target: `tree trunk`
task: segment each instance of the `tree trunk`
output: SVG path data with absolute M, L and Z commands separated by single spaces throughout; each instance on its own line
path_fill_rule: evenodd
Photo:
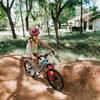
M 56 35 L 56 49 L 57 51 L 59 47 L 58 36 L 58 18 L 57 14 L 55 18 L 52 10 L 51 12 L 52 18 L 53 19 L 54 27 Z
M 61 28 L 61 22 L 59 20 L 59 28 Z
M 59 40 L 58 33 L 58 20 L 61 13 L 65 6 L 68 4 L 69 0 L 68 0 L 64 3 L 62 7 L 61 6 L 61 0 L 55 0 L 56 4 L 56 10 L 55 8 L 56 12 L 55 10 L 55 16 L 52 9 L 51 11 L 51 15 L 54 23 L 54 26 L 56 34 L 56 48 L 58 51 L 59 45 L 59 43 L 58 38 Z
M 48 17 L 47 20 L 47 25 L 48 35 L 50 36 L 49 24 L 48 23 Z
M 29 30 L 29 26 L 28 21 L 29 16 L 27 15 L 25 19 L 26 23 L 26 30 L 28 31 Z
M 54 23 L 54 25 L 56 36 L 56 49 L 57 51 L 59 47 L 58 38 L 58 24 L 56 20 Z
M 81 35 L 83 31 L 82 22 L 82 9 L 83 11 L 82 6 L 82 0 L 81 1 L 81 17 L 80 21 L 81 21 L 80 29 L 80 33 Z
M 7 12 L 6 12 L 8 17 L 11 29 L 13 37 L 13 39 L 16 39 L 17 37 L 15 33 L 14 25 L 11 17 L 11 13 L 9 9 Z
M 23 37 L 25 37 L 25 35 L 24 24 L 22 14 L 21 14 L 22 26 L 23 33 Z
M 22 13 L 22 7 L 21 9 L 22 4 L 22 0 L 19 0 L 20 4 L 20 11 L 22 24 L 23 36 L 24 38 L 25 36 L 24 25 Z
M 48 35 L 50 36 L 49 26 L 48 22 L 48 18 L 47 7 L 45 7 L 46 18 L 47 24 Z
M 31 12 L 32 8 L 32 4 L 33 0 L 29 0 L 29 3 L 28 0 L 26 0 L 26 19 L 25 17 L 26 25 L 26 30 L 29 31 L 29 16 Z

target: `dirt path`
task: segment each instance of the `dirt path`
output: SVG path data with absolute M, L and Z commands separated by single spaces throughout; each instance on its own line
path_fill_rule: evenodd
M 33 79 L 27 76 L 26 73 L 25 74 L 22 64 L 23 66 L 23 60 L 21 56 L 11 54 L 13 55 L 10 55 L 0 56 L 0 100 L 100 100 L 100 92 L 99 94 L 100 86 L 100 62 L 92 61 L 75 61 L 73 62 L 60 64 L 56 66 L 57 70 L 59 70 L 62 75 L 63 75 L 64 79 L 64 83 L 65 85 L 63 90 L 61 91 L 57 91 L 53 90 L 45 79 Z M 95 64 L 95 68 L 94 66 Z

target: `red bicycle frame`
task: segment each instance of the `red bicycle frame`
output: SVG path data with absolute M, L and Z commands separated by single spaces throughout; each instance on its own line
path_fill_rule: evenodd
M 50 76 L 50 80 L 53 80 L 53 78 L 50 72 L 51 67 L 52 69 L 55 68 L 51 65 L 49 65 L 48 68 L 48 75 Z M 55 75 L 55 72 L 53 72 L 53 75 Z

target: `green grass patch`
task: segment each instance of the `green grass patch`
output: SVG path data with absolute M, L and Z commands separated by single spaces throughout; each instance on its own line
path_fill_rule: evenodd
M 4 54 L 9 53 L 17 49 L 25 49 L 26 42 L 24 41 L 26 40 L 19 39 L 15 39 L 17 40 L 12 40 L 0 41 L 0 54 Z
M 87 58 L 92 59 L 96 59 L 96 60 L 100 59 L 100 32 L 96 32 L 92 33 L 88 33 L 82 34 L 76 33 L 66 34 L 68 33 L 60 34 L 59 35 L 59 49 L 56 53 L 57 58 L 59 58 L 59 59 L 68 61 L 71 60 L 75 60 Z M 18 38 L 20 39 L 13 40 L 9 38 L 4 38 L 6 39 L 1 39 L 0 42 L 0 54 L 4 54 L 13 52 L 17 50 L 17 54 L 19 54 L 19 50 L 24 52 L 25 55 L 25 49 L 27 41 L 24 39 Z M 39 37 L 41 40 L 49 44 L 52 48 L 56 49 L 56 39 L 55 35 L 51 35 L 51 36 L 46 35 L 44 36 Z M 40 45 L 39 46 L 39 53 L 42 54 L 49 51 L 50 50 Z M 21 51 L 20 53 L 22 53 Z

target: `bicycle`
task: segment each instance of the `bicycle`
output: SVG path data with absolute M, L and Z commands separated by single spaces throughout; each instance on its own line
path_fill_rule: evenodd
M 37 59 L 41 60 L 42 56 L 44 59 L 38 64 L 36 65 L 39 66 L 38 71 L 40 72 L 44 71 L 43 70 L 45 66 L 47 70 L 45 74 L 46 75 L 46 79 L 47 79 L 49 83 L 52 87 L 53 88 L 56 90 L 60 90 L 63 89 L 64 85 L 64 81 L 63 78 L 59 72 L 55 69 L 54 68 L 53 64 L 49 63 L 47 57 L 49 54 L 50 56 L 50 53 L 54 54 L 54 51 L 51 51 L 43 55 L 40 55 Z M 36 71 L 32 63 L 31 58 L 29 60 L 25 60 L 24 64 L 24 68 L 27 74 L 28 75 L 33 78 L 35 77 L 36 73 Z

